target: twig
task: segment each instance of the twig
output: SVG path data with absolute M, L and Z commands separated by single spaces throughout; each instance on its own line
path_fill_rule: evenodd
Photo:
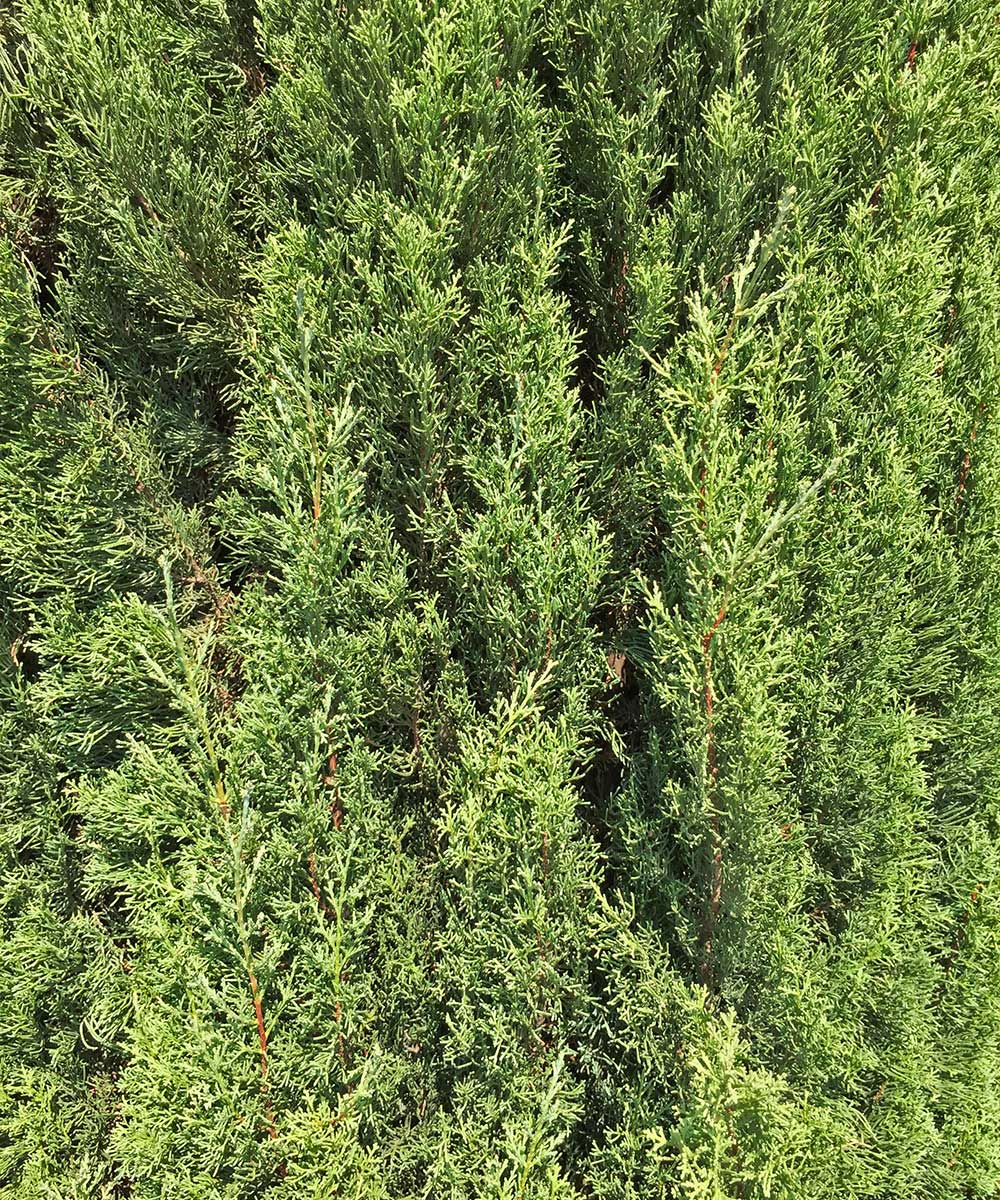
M 278 1136 L 267 1082 L 268 1062 L 268 1042 L 260 991 L 257 979 L 252 966 L 247 966 L 257 1024 L 261 1078 L 261 1091 L 265 1114 L 265 1121 L 269 1137 L 274 1139 Z
M 327 918 L 333 918 L 335 915 L 326 902 L 322 894 L 318 881 L 314 851 L 310 850 L 308 854 L 308 858 L 311 888 L 321 911 Z
M 728 601 L 722 604 L 711 626 L 703 636 L 702 643 L 704 690 L 704 702 L 706 725 L 707 800 L 709 804 L 712 854 L 709 901 L 703 933 L 703 950 L 702 977 L 706 987 L 711 988 L 714 983 L 712 963 L 714 931 L 721 909 L 723 878 L 723 862 L 720 814 L 714 803 L 718 772 L 716 752 L 711 648 L 712 642 L 728 611 Z
M 964 455 L 960 470 L 955 499 L 956 516 L 965 492 L 967 479 L 971 463 L 971 456 L 977 437 L 978 428 L 986 411 L 986 398 L 982 397 L 978 405 L 973 420 L 969 438 L 969 446 Z

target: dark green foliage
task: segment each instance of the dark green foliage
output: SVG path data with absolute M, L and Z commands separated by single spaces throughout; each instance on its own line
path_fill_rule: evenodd
M 13 1197 L 650 1198 L 987 1198 L 1000 1189 L 1000 451 L 995 400 L 1000 386 L 1000 8 L 990 0 L 661 4 L 560 0 L 555 4 L 16 0 L 3 15 L 0 450 L 0 1191 Z

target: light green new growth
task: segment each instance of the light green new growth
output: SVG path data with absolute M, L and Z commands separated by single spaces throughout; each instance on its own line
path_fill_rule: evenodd
M 0 232 L 0 1194 L 13 1200 L 335 1200 L 987 1200 L 1000 1190 L 1000 13 L 994 0 L 712 2 L 300 0 L 12 0 L 2 14 Z

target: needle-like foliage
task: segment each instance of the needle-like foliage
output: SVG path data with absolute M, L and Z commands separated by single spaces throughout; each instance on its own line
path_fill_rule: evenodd
M 0 634 L 0 1193 L 13 1199 L 376 1200 L 986 1200 L 1000 1189 L 1000 357 L 1000 8 L 993 0 L 569 1 L 12 0 L 0 18 Z

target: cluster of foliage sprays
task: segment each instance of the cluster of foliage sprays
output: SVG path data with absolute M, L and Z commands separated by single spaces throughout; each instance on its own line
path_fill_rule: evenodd
M 542 1200 L 992 1197 L 1000 1183 L 1000 611 L 1000 454 L 994 401 L 1000 382 L 1000 8 L 991 1 L 733 3 L 257 0 L 15 0 L 1 19 L 0 530 L 0 1190 L 12 1197 L 316 1197 Z

